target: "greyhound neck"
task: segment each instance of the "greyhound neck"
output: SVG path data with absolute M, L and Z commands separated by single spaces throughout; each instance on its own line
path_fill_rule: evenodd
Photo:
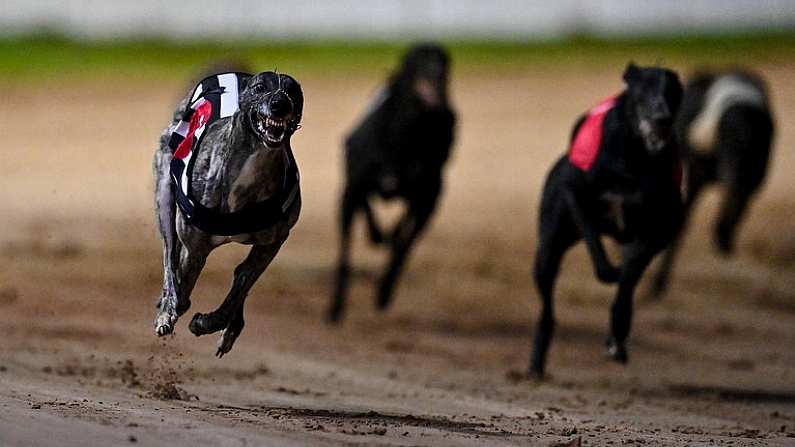
M 245 131 L 235 120 L 230 137 L 230 145 L 231 151 L 227 156 L 225 171 L 229 176 L 225 179 L 226 189 L 226 202 L 230 212 L 238 210 L 248 204 L 264 200 L 278 193 L 284 185 L 291 152 L 289 136 L 285 137 L 284 143 L 279 148 L 269 148 L 252 136 L 250 132 Z

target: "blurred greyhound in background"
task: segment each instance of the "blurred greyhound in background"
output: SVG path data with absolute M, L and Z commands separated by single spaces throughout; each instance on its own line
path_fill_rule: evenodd
M 685 201 L 685 219 L 705 186 L 716 182 L 723 187 L 723 199 L 714 229 L 714 238 L 716 246 L 721 253 L 730 254 L 733 250 L 736 231 L 752 197 L 763 182 L 767 172 L 774 132 L 774 120 L 769 102 L 766 84 L 758 75 L 742 70 L 733 70 L 716 73 L 705 72 L 697 74 L 690 80 L 685 91 L 682 105 L 675 124 L 680 146 L 687 168 L 687 193 Z M 667 289 L 674 259 L 681 243 L 681 232 L 666 252 L 652 287 L 652 296 L 661 296 Z
M 340 248 L 335 286 L 332 292 L 328 321 L 337 322 L 343 315 L 350 271 L 351 224 L 356 213 L 362 211 L 366 217 L 371 242 L 377 244 L 388 243 L 391 249 L 391 257 L 378 286 L 377 303 L 378 309 L 385 309 L 390 303 L 396 281 L 413 244 L 424 228 L 435 208 L 442 189 L 442 169 L 448 157 L 454 135 L 455 116 L 448 101 L 447 87 L 450 57 L 442 47 L 431 43 L 412 47 L 405 56 L 399 70 L 391 76 L 387 86 L 378 96 L 360 123 L 348 137 L 345 143 L 345 184 L 340 207 Z M 406 212 L 389 234 L 383 234 L 369 202 L 377 196 L 385 200 L 400 198 L 406 202 Z
M 210 252 L 222 244 L 234 242 L 252 245 L 250 253 L 235 270 L 231 289 L 222 304 L 210 314 L 195 314 L 188 328 L 197 336 L 223 330 L 216 354 L 220 357 L 229 352 L 244 326 L 244 301 L 250 289 L 276 255 L 299 216 L 301 205 L 298 171 L 290 144 L 291 135 L 299 128 L 303 107 L 303 94 L 299 83 L 289 75 L 264 72 L 253 76 L 243 73 L 223 73 L 205 78 L 178 106 L 172 122 L 162 134 L 154 160 L 156 216 L 163 243 L 164 282 L 155 323 L 156 334 L 162 336 L 173 332 L 177 319 L 189 309 L 191 292 Z
M 618 291 L 611 308 L 610 334 L 608 338 L 608 356 L 620 362 L 627 362 L 626 340 L 630 330 L 634 289 L 641 276 L 654 256 L 668 245 L 678 230 L 682 219 L 681 162 L 673 133 L 673 121 L 682 99 L 682 87 L 675 72 L 661 68 L 641 68 L 629 63 L 623 76 L 627 88 L 617 96 L 604 100 L 577 121 L 573 130 L 568 153 L 559 159 L 549 174 L 543 191 L 539 214 L 539 236 L 534 275 L 542 306 L 536 330 L 529 374 L 543 378 L 548 350 L 554 330 L 553 295 L 554 286 L 564 254 L 577 240 L 584 239 L 598 279 L 606 283 L 618 283 Z M 622 246 L 622 262 L 619 269 L 610 264 L 601 240 L 602 235 L 611 237 Z

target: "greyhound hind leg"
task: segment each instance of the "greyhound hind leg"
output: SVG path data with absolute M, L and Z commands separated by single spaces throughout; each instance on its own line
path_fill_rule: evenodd
M 572 221 L 567 219 L 565 207 L 558 206 L 548 212 L 552 214 L 541 216 L 539 243 L 535 259 L 534 274 L 535 281 L 541 303 L 541 307 L 534 337 L 530 365 L 530 375 L 537 378 L 542 378 L 545 371 L 547 355 L 554 331 L 555 324 L 554 317 L 554 288 L 564 254 L 574 243 L 578 238 L 578 233 Z
M 220 358 L 222 357 L 231 350 L 235 342 L 239 336 L 245 324 L 243 316 L 244 310 L 244 306 L 239 306 L 228 327 L 224 329 L 221 336 L 218 341 L 217 347 L 216 356 Z
M 327 315 L 327 320 L 332 323 L 339 322 L 343 315 L 344 311 L 350 273 L 351 227 L 358 203 L 357 198 L 358 194 L 353 192 L 353 188 L 349 184 L 342 195 L 340 217 L 340 242 L 338 264 L 336 273 L 335 284 L 331 298 L 331 303 Z
M 711 181 L 710 174 L 706 165 L 709 162 L 695 162 L 691 164 L 691 171 L 687 178 L 687 190 L 683 205 L 683 215 L 682 220 L 674 237 L 669 245 L 665 250 L 658 269 L 651 285 L 650 298 L 657 299 L 662 298 L 668 289 L 675 259 L 680 250 L 687 227 L 689 218 L 693 208 L 704 187 L 707 183 Z
M 362 205 L 366 219 L 370 241 L 372 244 L 377 245 L 383 243 L 385 239 L 374 212 L 371 207 L 369 201 L 365 198 Z

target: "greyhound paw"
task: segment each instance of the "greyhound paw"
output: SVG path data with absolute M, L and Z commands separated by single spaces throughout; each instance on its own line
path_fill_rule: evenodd
M 536 365 L 532 365 L 529 371 L 528 370 L 527 378 L 533 381 L 538 382 L 543 382 L 547 377 L 542 367 Z
M 392 285 L 387 283 L 382 282 L 378 288 L 378 292 L 376 298 L 376 306 L 378 311 L 384 311 L 388 309 L 392 301 Z
M 389 308 L 391 301 L 391 297 L 385 294 L 379 294 L 377 298 L 376 307 L 378 311 L 385 311 Z
M 378 245 L 382 244 L 386 242 L 386 240 L 384 236 L 380 231 L 374 229 L 369 231 L 369 239 L 371 244 L 374 245 Z
M 341 308 L 333 307 L 327 312 L 326 317 L 326 323 L 333 325 L 338 325 L 341 323 L 343 316 L 343 312 Z
M 733 253 L 733 242 L 730 237 L 726 236 L 718 236 L 715 241 L 715 244 L 717 248 L 718 252 L 721 256 L 728 257 Z
M 229 327 L 223 331 L 222 335 L 218 342 L 218 348 L 216 354 L 217 358 L 221 358 L 231 350 L 236 340 L 242 331 L 242 327 L 240 328 L 233 328 Z
M 226 324 L 223 324 L 218 316 L 212 313 L 208 314 L 196 313 L 189 324 L 189 329 L 194 335 L 199 336 L 216 332 L 223 329 Z
M 162 312 L 155 318 L 155 329 L 156 335 L 160 336 L 164 336 L 169 334 L 173 332 L 177 319 L 177 317 L 167 312 Z
M 608 265 L 608 266 L 598 268 L 596 274 L 597 272 L 597 277 L 601 282 L 610 284 L 618 282 L 621 273 L 620 269 Z
M 628 356 L 626 348 L 623 343 L 618 343 L 614 338 L 610 337 L 607 343 L 607 349 L 606 356 L 611 359 L 619 363 L 624 364 L 628 363 Z
M 665 295 L 668 289 L 668 279 L 664 278 L 656 277 L 653 282 L 649 290 L 646 298 L 650 301 L 654 301 L 659 300 Z

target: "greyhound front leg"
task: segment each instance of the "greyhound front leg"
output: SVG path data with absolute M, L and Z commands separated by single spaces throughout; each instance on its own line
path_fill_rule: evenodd
M 247 257 L 235 270 L 232 286 L 227 296 L 221 305 L 213 312 L 206 314 L 199 313 L 195 314 L 190 323 L 189 328 L 194 335 L 198 336 L 225 330 L 219 342 L 218 353 L 219 357 L 231 350 L 232 346 L 242 330 L 244 324 L 243 319 L 243 311 L 244 303 L 249 291 L 277 254 L 283 242 L 282 241 L 268 245 L 257 245 L 253 246 Z
M 734 246 L 734 239 L 736 230 L 744 215 L 753 192 L 736 185 L 729 185 L 726 189 L 715 226 L 714 235 L 714 241 L 721 254 L 728 255 L 732 253 Z
M 176 233 L 176 207 L 171 187 L 171 181 L 168 169 L 172 157 L 170 153 L 160 150 L 155 153 L 154 164 L 155 186 L 155 198 L 156 218 L 163 246 L 163 266 L 164 274 L 162 291 L 158 304 L 159 312 L 155 321 L 156 334 L 162 336 L 172 332 L 173 326 L 176 321 L 176 310 L 178 298 L 178 291 L 177 270 L 179 263 L 181 243 Z
M 155 331 L 158 336 L 163 336 L 172 332 L 177 318 L 179 303 L 179 284 L 177 270 L 179 263 L 179 254 L 182 248 L 178 238 L 175 237 L 174 233 L 163 232 L 163 266 L 164 272 L 163 287 L 158 305 L 158 314 L 155 320 Z
M 180 251 L 178 270 L 173 274 L 175 286 L 175 295 L 161 306 L 160 311 L 155 321 L 155 330 L 158 335 L 162 336 L 173 332 L 177 320 L 190 306 L 190 296 L 197 280 L 205 264 L 210 248 L 203 246 L 191 249 L 183 244 Z
M 425 227 L 434 209 L 437 195 L 433 195 L 424 199 L 422 203 L 416 204 L 409 204 L 409 208 L 397 225 L 390 240 L 392 251 L 389 263 L 379 283 L 377 299 L 377 309 L 382 310 L 387 309 L 391 303 L 396 282 L 401 273 L 407 257 L 415 241 Z
M 155 320 L 155 331 L 158 336 L 163 336 L 172 332 L 177 318 L 177 314 L 176 309 L 178 301 L 178 296 L 176 276 L 174 266 L 179 263 L 174 261 L 173 251 L 178 252 L 179 248 L 173 241 L 170 245 L 164 238 L 163 258 L 164 278 L 163 287 L 158 305 L 158 313 Z
M 625 247 L 624 252 L 624 259 L 616 297 L 611 307 L 610 335 L 607 341 L 607 355 L 614 360 L 625 364 L 628 358 L 625 343 L 630 331 L 633 309 L 633 296 L 636 285 L 655 254 L 662 248 L 654 249 L 651 244 L 637 242 Z
M 582 236 L 585 241 L 599 280 L 606 283 L 613 283 L 619 280 L 620 271 L 610 263 L 607 256 L 598 232 L 594 229 L 592 224 L 573 191 L 566 191 L 565 196 L 566 203 L 574 221 Z

